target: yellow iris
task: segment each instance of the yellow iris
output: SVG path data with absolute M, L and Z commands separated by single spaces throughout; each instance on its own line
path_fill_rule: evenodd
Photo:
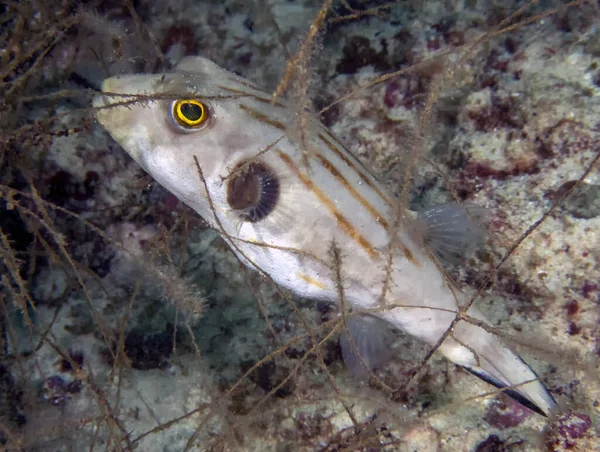
M 208 110 L 204 104 L 198 100 L 188 99 L 178 100 L 173 103 L 173 115 L 176 121 L 182 126 L 186 128 L 197 128 L 203 124 L 208 118 Z

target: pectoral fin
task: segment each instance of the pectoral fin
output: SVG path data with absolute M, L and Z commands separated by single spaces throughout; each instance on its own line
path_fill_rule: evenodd
M 389 344 L 392 342 L 391 332 L 386 321 L 367 315 L 357 314 L 346 317 L 346 323 L 348 332 L 343 331 L 340 336 L 340 344 L 344 362 L 351 373 L 359 377 L 363 377 L 367 376 L 369 371 L 376 370 L 386 363 L 392 356 L 392 351 Z

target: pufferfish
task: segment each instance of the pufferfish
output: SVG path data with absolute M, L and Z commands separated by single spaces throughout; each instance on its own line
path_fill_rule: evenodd
M 408 212 L 398 215 L 397 201 L 322 123 L 313 118 L 304 119 L 299 130 L 298 109 L 281 98 L 274 101 L 269 92 L 201 57 L 185 57 L 170 73 L 115 76 L 105 80 L 94 104 L 98 121 L 132 158 L 153 178 L 217 229 L 243 263 L 260 271 L 291 292 L 310 299 L 340 302 L 340 284 L 343 290 L 344 308 L 352 311 L 351 319 L 366 319 L 346 322 L 354 341 L 344 340 L 342 345 L 354 342 L 353 350 L 361 356 L 361 365 L 374 368 L 384 341 L 378 340 L 382 321 L 434 347 L 457 317 L 463 296 L 441 268 L 436 257 L 427 246 L 418 225 L 428 224 L 437 231 L 434 235 L 452 249 L 454 236 L 459 241 L 458 250 L 469 242 L 469 219 L 455 207 L 436 207 L 417 220 Z M 472 306 L 467 314 L 479 322 L 457 321 L 438 349 L 446 358 L 499 388 L 534 411 L 547 416 L 556 403 L 529 365 L 481 325 L 487 320 Z M 332 244 L 338 258 L 332 259 Z

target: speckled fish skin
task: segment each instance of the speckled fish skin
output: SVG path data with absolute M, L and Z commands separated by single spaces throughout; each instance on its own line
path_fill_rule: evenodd
M 200 57 L 187 57 L 171 73 L 152 75 L 125 75 L 104 80 L 104 93 L 163 95 L 171 98 L 97 109 L 97 119 L 123 148 L 163 186 L 196 211 L 214 227 L 222 227 L 224 238 L 245 264 L 260 269 L 282 286 L 301 296 L 335 302 L 339 299 L 330 247 L 334 241 L 341 251 L 343 281 L 347 305 L 357 311 L 370 312 L 428 344 L 435 345 L 454 319 L 460 295 L 419 239 L 410 215 L 406 214 L 396 236 L 389 289 L 381 303 L 387 258 L 395 212 L 393 202 L 384 189 L 323 125 L 313 119 L 308 119 L 303 135 L 298 134 L 296 112 L 281 100 L 272 105 L 270 93 Z M 535 373 L 497 338 L 480 327 L 461 321 L 439 349 L 447 358 L 499 387 L 521 385 L 508 393 L 539 412 L 548 414 L 555 403 L 543 385 L 537 381 Z M 279 197 L 273 210 L 259 222 L 247 221 L 228 205 L 226 180 L 236 165 L 251 160 L 263 163 L 277 177 L 280 187 Z M 204 127 L 192 132 L 181 131 L 172 117 L 172 101 L 177 98 L 201 100 L 208 108 L 209 117 Z M 93 105 L 99 107 L 130 100 L 126 98 L 98 96 Z M 210 204 L 194 158 L 201 168 L 214 210 Z M 483 315 L 471 308 L 468 314 L 485 322 Z

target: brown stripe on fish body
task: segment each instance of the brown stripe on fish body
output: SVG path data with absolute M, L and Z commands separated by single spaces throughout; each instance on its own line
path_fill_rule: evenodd
M 325 290 L 327 287 L 326 285 L 307 275 L 299 272 L 295 274 L 297 276 L 308 284 L 319 289 Z
M 278 148 L 277 153 L 287 166 L 302 183 L 308 189 L 323 203 L 336 220 L 343 231 L 357 243 L 373 259 L 378 259 L 380 256 L 371 243 L 358 231 L 354 227 L 346 217 L 336 208 L 334 204 L 321 189 L 314 184 L 310 177 L 300 171 L 293 161 L 291 157 Z
M 270 117 L 251 108 L 245 105 L 240 103 L 238 107 L 255 119 L 263 123 L 271 126 L 284 132 L 286 128 L 284 124 L 280 122 L 270 118 Z
M 405 256 L 410 263 L 418 267 L 420 267 L 420 263 L 416 259 L 413 254 L 404 244 L 400 243 L 400 247 L 402 250 Z
M 316 154 L 315 156 L 340 184 L 346 188 L 358 202 L 366 208 L 369 212 L 385 229 L 390 234 L 389 224 L 385 218 L 359 193 L 355 189 L 333 164 L 320 154 Z M 392 207 L 385 195 L 374 185 L 367 175 L 360 171 L 353 163 L 350 158 L 332 143 L 327 140 L 322 134 L 318 135 L 327 146 L 331 150 L 352 170 L 359 175 L 362 180 L 367 184 L 385 201 L 388 206 Z M 409 262 L 416 266 L 420 266 L 419 262 L 407 246 L 400 241 L 397 246 L 401 251 Z M 358 163 L 362 168 L 362 164 L 359 161 Z
M 356 200 L 372 215 L 375 220 L 381 224 L 384 229 L 388 230 L 388 223 L 380 213 L 370 204 L 368 200 L 364 198 L 333 164 L 321 154 L 315 153 L 315 157 L 323 166 L 352 196 Z
M 273 104 L 271 98 L 264 98 L 254 93 L 248 92 L 234 88 L 218 85 L 217 87 L 222 90 L 245 97 L 249 97 L 258 102 L 274 105 L 278 107 L 285 108 L 283 104 L 278 101 Z
M 252 83 L 245 79 L 236 77 L 229 77 L 229 80 L 234 84 L 240 84 L 247 87 L 259 92 L 263 93 L 269 97 L 273 95 L 262 88 Z
M 335 139 L 328 130 L 327 132 L 331 142 L 323 133 L 319 133 L 318 135 L 322 142 L 345 163 L 355 171 L 364 183 L 370 187 L 389 207 L 393 207 L 386 195 L 381 191 L 367 174 L 368 170 L 363 167 L 362 163 L 349 157 L 349 152 L 344 148 L 335 144 L 334 141 Z M 358 166 L 361 166 L 360 170 Z

